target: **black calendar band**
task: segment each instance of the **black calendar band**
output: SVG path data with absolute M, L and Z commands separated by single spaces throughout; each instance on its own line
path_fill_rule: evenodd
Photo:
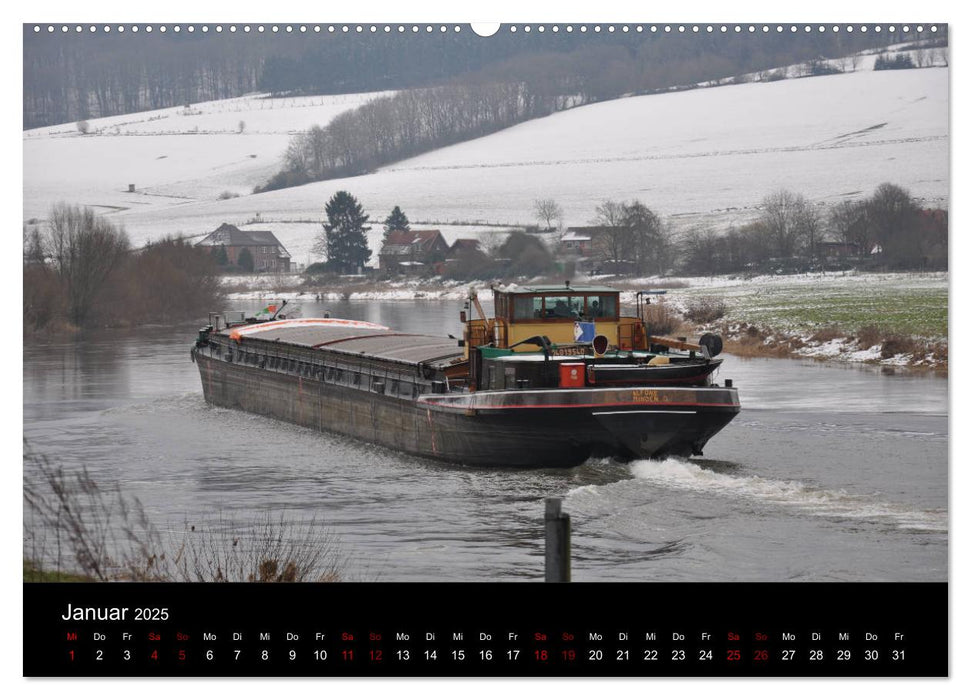
M 255 584 L 71 584 L 24 584 L 24 675 L 49 676 L 376 676 L 380 677 L 497 676 L 761 677 L 948 676 L 948 585 L 943 583 L 583 583 L 437 584 L 397 583 Z

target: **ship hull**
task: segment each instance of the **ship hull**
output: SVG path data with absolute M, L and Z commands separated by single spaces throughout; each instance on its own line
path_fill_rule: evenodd
M 735 389 L 718 387 L 670 388 L 589 388 L 423 394 L 411 400 L 224 360 L 201 353 L 194 353 L 206 400 L 212 405 L 259 414 L 318 430 L 339 433 L 410 454 L 460 464 L 495 467 L 573 467 L 594 456 L 628 459 L 699 454 L 709 439 L 731 421 L 740 409 Z

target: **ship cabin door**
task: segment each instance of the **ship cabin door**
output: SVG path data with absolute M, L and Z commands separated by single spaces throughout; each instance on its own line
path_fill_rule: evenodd
M 503 327 L 503 343 L 498 347 L 508 347 L 533 336 L 546 336 L 555 344 L 574 344 L 575 321 L 595 322 L 596 335 L 605 335 L 612 346 L 618 343 L 619 301 L 619 292 L 611 290 L 578 290 L 562 288 L 554 290 L 538 290 L 507 292 L 495 290 L 495 308 L 497 331 L 499 326 Z M 535 351 L 535 347 L 522 345 L 516 351 Z

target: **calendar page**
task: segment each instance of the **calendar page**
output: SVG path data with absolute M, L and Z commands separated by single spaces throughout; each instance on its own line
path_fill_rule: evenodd
M 23 38 L 23 466 L 24 675 L 30 677 L 944 677 L 948 676 L 950 49 L 947 23 L 827 22 L 812 22 L 24 23 Z

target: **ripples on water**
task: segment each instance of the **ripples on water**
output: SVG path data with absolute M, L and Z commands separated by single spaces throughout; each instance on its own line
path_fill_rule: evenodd
M 575 580 L 947 580 L 947 384 L 939 379 L 887 377 L 875 372 L 785 361 L 727 361 L 721 376 L 736 380 L 744 412 L 708 445 L 704 459 L 619 462 L 594 459 L 572 470 L 472 469 L 411 457 L 352 440 L 205 404 L 188 350 L 195 328 L 162 329 L 24 349 L 24 434 L 31 444 L 71 469 L 83 463 L 104 484 L 114 483 L 142 500 L 154 523 L 170 534 L 187 527 L 246 527 L 276 513 L 299 523 L 320 522 L 339 539 L 350 560 L 348 576 L 370 580 L 539 580 L 543 573 L 543 498 L 562 495 L 573 522 L 573 572 Z M 350 305 L 342 314 L 416 331 L 431 307 L 446 333 L 454 308 L 413 304 Z
M 850 494 L 843 490 L 828 490 L 811 487 L 797 481 L 784 481 L 732 474 L 738 467 L 731 465 L 700 465 L 686 460 L 666 459 L 658 461 L 641 460 L 628 465 L 633 479 L 602 486 L 589 485 L 575 488 L 568 493 L 568 504 L 586 511 L 590 504 L 605 501 L 608 507 L 613 507 L 615 499 L 612 492 L 618 489 L 626 492 L 628 499 L 638 499 L 638 491 L 643 498 L 657 487 L 673 491 L 690 491 L 722 498 L 750 502 L 784 510 L 788 509 L 809 515 L 827 518 L 870 521 L 875 524 L 884 524 L 901 529 L 943 533 L 947 532 L 947 511 L 938 509 L 923 510 L 900 504 L 884 502 L 875 497 Z

